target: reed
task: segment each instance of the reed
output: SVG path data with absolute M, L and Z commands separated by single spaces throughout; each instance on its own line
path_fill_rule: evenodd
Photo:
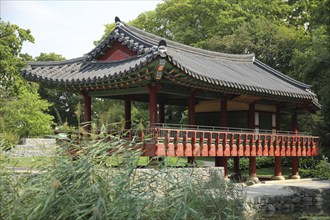
M 109 136 L 104 135 L 92 140 L 86 138 L 78 144 L 62 137 L 61 146 L 57 156 L 48 166 L 38 168 L 44 171 L 37 175 L 15 175 L 2 168 L 0 172 L 1 182 L 1 219 L 146 219 L 234 219 L 240 215 L 244 198 L 243 189 L 239 186 L 223 180 L 218 175 L 211 173 L 207 179 L 192 169 L 179 168 L 177 172 L 161 163 L 157 166 L 152 166 L 153 172 L 137 172 L 138 159 L 141 154 L 137 143 L 125 141 L 116 136 L 110 134 Z M 106 166 L 111 157 L 122 158 L 119 166 L 115 167 Z M 73 147 L 77 150 L 77 156 L 73 158 L 69 150 Z

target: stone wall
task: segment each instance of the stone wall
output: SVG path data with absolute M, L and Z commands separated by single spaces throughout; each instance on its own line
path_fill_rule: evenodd
M 287 195 L 277 195 L 273 196 L 269 195 L 257 196 L 249 198 L 248 204 L 249 202 L 256 211 L 261 211 L 276 212 L 274 211 L 288 212 L 296 210 L 300 210 L 305 211 L 314 209 L 317 213 L 323 210 L 329 210 L 330 206 L 330 188 L 317 189 L 313 189 L 294 186 L 285 186 L 282 190 L 287 190 L 293 192 Z

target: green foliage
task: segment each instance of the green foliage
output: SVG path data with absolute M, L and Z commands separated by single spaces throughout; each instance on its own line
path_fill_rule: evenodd
M 56 124 L 60 125 L 66 122 L 67 123 L 72 126 L 76 126 L 79 124 L 76 117 L 75 113 L 75 109 L 78 104 L 83 102 L 82 96 L 78 94 L 75 94 L 70 92 L 64 91 L 57 89 L 53 89 L 47 88 L 43 85 L 41 85 L 39 89 L 39 93 L 43 100 L 44 99 L 45 99 L 51 103 L 53 103 L 49 110 L 49 114 L 53 116 Z
M 35 136 L 51 134 L 52 132 L 51 126 L 53 123 L 52 121 L 53 117 L 45 113 L 50 105 L 47 101 L 41 100 L 38 94 L 30 92 L 24 89 L 22 89 L 17 97 L 7 102 L 7 104 L 1 108 L 1 112 L 4 117 L 5 130 L 16 134 L 20 137 L 27 136 Z
M 60 153 L 60 157 L 44 169 L 45 172 L 35 176 L 13 176 L 4 169 L 0 169 L 1 183 L 1 218 L 14 219 L 44 219 L 48 218 L 57 219 L 222 219 L 233 218 L 240 214 L 244 196 L 240 186 L 229 183 L 212 173 L 208 181 L 194 169 L 180 169 L 175 172 L 165 167 L 159 167 L 155 170 L 136 170 L 137 162 L 136 157 L 142 153 L 133 149 L 136 143 L 130 143 L 111 135 L 110 142 L 96 141 L 83 141 L 79 145 L 64 141 Z M 109 158 L 120 156 L 126 163 L 121 168 L 104 168 Z M 80 150 L 80 156 L 73 160 L 68 151 L 73 146 Z M 108 155 L 109 149 L 113 155 Z
M 111 32 L 112 31 L 114 30 L 116 26 L 115 23 L 111 23 L 109 24 L 105 24 L 104 27 L 105 25 L 105 30 L 103 35 L 100 40 L 95 41 L 93 42 L 95 46 L 96 46 L 102 42 Z
M 34 39 L 29 30 L 25 30 L 21 28 L 14 24 L 6 23 L 0 19 L 0 87 L 3 87 L 11 93 L 17 93 L 17 90 L 26 83 L 22 79 L 19 72 L 20 68 L 24 67 L 24 61 L 19 56 L 20 51 L 24 42 L 34 42 Z
M 97 99 L 93 99 L 92 108 L 93 112 L 92 113 L 92 118 L 94 122 L 98 125 L 98 127 L 104 126 L 108 126 L 108 129 L 112 130 L 122 130 L 124 127 L 124 110 L 123 103 L 124 102 L 115 100 L 105 99 L 95 98 Z
M 316 166 L 316 170 L 317 176 L 318 178 L 330 180 L 330 164 L 327 157 L 323 156 L 323 160 L 321 160 L 319 164 Z
M 0 153 L 0 162 L 4 167 L 9 168 L 10 166 L 10 168 L 14 167 L 30 169 L 37 168 L 44 166 L 48 166 L 49 163 L 52 163 L 55 158 L 53 157 L 41 156 L 37 156 L 20 158 L 16 157 L 17 158 L 12 158 L 2 154 L 2 156 Z
M 301 177 L 310 177 L 323 179 L 330 180 L 330 164 L 327 157 L 323 155 L 321 160 L 315 160 L 315 163 L 310 167 L 303 167 L 306 169 L 300 169 L 299 171 L 299 175 L 300 173 Z
M 65 123 L 71 126 L 76 126 L 80 123 L 77 119 L 75 113 L 75 109 L 78 104 L 83 102 L 81 95 L 66 91 L 63 90 L 50 88 L 45 85 L 41 84 L 38 91 L 42 99 L 45 99 L 50 102 L 53 103 L 49 110 L 49 114 L 53 116 L 54 120 L 57 125 L 62 125 Z M 55 53 L 40 53 L 40 55 L 34 58 L 34 61 L 48 62 L 49 61 L 61 61 L 66 59 L 63 56 Z
M 286 25 L 275 23 L 273 21 L 259 18 L 257 19 L 253 19 L 249 22 L 243 23 L 235 29 L 232 34 L 223 36 L 223 37 L 216 35 L 211 38 L 201 41 L 198 45 L 206 49 L 222 52 L 238 54 L 251 53 L 255 53 L 256 58 L 276 69 L 285 73 L 291 70 L 290 60 L 292 60 L 293 54 L 296 48 L 300 46 L 299 44 L 306 38 L 302 30 L 296 30 L 286 26 Z
M 132 124 L 132 128 L 142 129 L 147 127 L 149 124 L 149 110 L 145 103 L 135 103 L 135 104 L 132 109 L 131 114 L 132 120 L 131 118 Z
M 66 60 L 64 59 L 66 58 L 61 55 L 54 53 L 55 52 L 49 53 L 45 53 L 41 52 L 39 56 L 35 57 L 35 61 L 45 62 L 50 61 L 57 61 Z
M 51 133 L 52 117 L 44 113 L 50 105 L 46 101 L 42 101 L 36 92 L 38 85 L 24 81 L 20 75 L 20 69 L 24 67 L 26 60 L 31 60 L 31 56 L 27 54 L 19 55 L 24 42 L 35 42 L 29 30 L 24 30 L 16 25 L 4 22 L 0 19 L 0 121 L 1 127 L 0 134 L 4 138 L 2 143 L 5 147 L 9 147 L 17 141 L 17 138 L 21 138 L 25 135 L 30 135 L 34 136 L 47 134 Z
M 274 158 L 272 157 L 256 157 L 257 162 L 256 163 L 256 167 L 257 169 L 262 168 L 274 167 Z M 239 161 L 240 161 L 240 170 L 248 170 L 249 168 L 249 159 L 247 158 L 241 157 Z M 229 159 L 228 162 L 228 168 L 229 170 L 233 170 L 234 168 L 234 163 L 233 159 Z
M 19 140 L 19 136 L 15 133 L 7 132 L 2 132 L 4 133 L 0 133 L 0 150 L 4 150 L 5 151 L 10 150 L 13 146 L 17 144 Z

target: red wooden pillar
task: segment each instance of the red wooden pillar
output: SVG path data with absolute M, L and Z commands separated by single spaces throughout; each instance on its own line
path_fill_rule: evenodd
M 124 109 L 125 113 L 125 129 L 127 130 L 131 129 L 131 100 L 129 97 L 125 99 L 125 103 L 124 105 L 125 111 Z
M 235 156 L 234 158 L 233 156 L 234 164 L 233 162 L 234 168 L 234 172 L 235 174 L 239 174 L 240 170 L 239 172 L 240 168 L 239 163 L 239 156 Z
M 286 179 L 282 176 L 281 157 L 279 156 L 275 156 L 275 161 L 274 159 L 275 164 L 274 171 L 274 176 L 271 178 L 274 180 L 282 180 Z M 280 112 L 281 110 L 279 106 L 278 105 L 276 109 L 275 120 L 275 130 L 278 131 L 280 130 Z
M 250 156 L 249 159 L 249 178 L 254 181 L 257 182 L 258 180 L 256 172 L 256 157 L 254 156 Z M 250 105 L 249 103 L 248 118 L 248 124 L 250 129 L 255 129 L 255 103 L 251 103 Z M 251 147 L 252 149 L 252 146 Z
M 159 123 L 164 123 L 165 121 L 165 105 L 163 101 L 161 101 L 158 106 L 159 106 Z
M 292 175 L 289 176 L 290 179 L 300 179 L 300 178 L 298 170 L 299 166 L 298 162 L 298 158 L 297 156 L 293 156 L 292 159 Z M 295 111 L 292 116 L 292 132 L 293 130 L 296 135 L 298 131 L 298 127 L 297 114 Z
M 239 156 L 236 156 L 232 159 L 234 159 L 234 165 L 233 163 L 234 167 L 234 171 L 237 175 L 240 171 L 239 168 L 240 170 L 239 161 Z
M 157 92 L 159 88 L 159 86 L 151 85 L 149 87 L 150 92 L 149 95 L 149 102 L 150 120 L 150 127 L 154 127 L 156 125 L 157 121 Z
M 220 123 L 221 127 L 226 127 L 228 126 L 227 115 L 227 100 L 228 99 L 224 98 L 221 100 L 221 104 Z M 220 157 L 221 156 L 217 156 L 216 158 L 215 156 L 215 166 L 218 167 L 224 167 L 224 179 L 228 179 L 228 157 L 224 156 Z
M 195 92 L 191 92 L 193 93 L 189 96 L 188 101 L 188 124 L 190 125 L 194 125 L 196 124 L 195 119 L 195 107 L 196 101 L 195 96 Z
M 195 93 L 194 90 L 188 98 L 188 125 L 194 125 L 196 124 L 195 119 L 195 107 L 196 101 L 195 97 Z M 195 162 L 195 158 L 193 155 L 192 157 L 188 157 L 188 163 L 192 163 L 191 164 Z
M 91 127 L 91 98 L 87 93 L 83 93 L 84 101 L 84 119 L 85 129 L 86 131 L 90 131 Z

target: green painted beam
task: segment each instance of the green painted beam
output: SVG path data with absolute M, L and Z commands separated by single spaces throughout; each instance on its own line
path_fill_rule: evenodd
M 143 86 L 139 87 L 129 88 L 121 89 L 117 89 L 94 91 L 89 91 L 88 94 L 92 97 L 112 96 L 126 95 L 137 94 L 144 94 L 149 93 L 149 88 L 148 90 L 147 86 Z

